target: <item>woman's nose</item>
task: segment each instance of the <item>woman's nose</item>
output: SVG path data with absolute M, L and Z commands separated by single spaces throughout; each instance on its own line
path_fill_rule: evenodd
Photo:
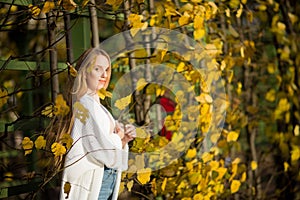
M 103 72 L 102 77 L 106 78 L 107 76 L 107 71 L 104 71 L 104 74 Z

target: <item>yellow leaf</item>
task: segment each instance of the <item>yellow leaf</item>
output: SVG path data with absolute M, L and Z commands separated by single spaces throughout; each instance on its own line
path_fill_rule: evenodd
M 174 132 L 174 133 L 171 139 L 172 142 L 178 145 L 180 142 L 184 137 L 184 135 L 183 134 L 178 132 Z
M 142 128 L 141 127 L 137 127 L 136 130 L 136 137 L 139 138 L 146 138 L 148 135 L 146 131 Z
M 226 62 L 227 61 L 223 60 L 222 59 L 220 69 L 223 71 L 226 67 Z
M 186 158 L 190 159 L 194 158 L 197 154 L 197 152 L 196 148 L 192 148 L 194 149 L 189 149 L 186 154 Z
M 46 13 L 50 12 L 54 7 L 55 9 L 55 3 L 52 1 L 46 1 L 43 7 L 42 12 L 46 14 Z
M 188 175 L 189 180 L 190 184 L 195 185 L 199 184 L 200 180 L 201 182 L 202 176 L 200 173 L 201 172 L 190 172 Z
M 167 4 L 165 4 L 165 13 L 164 14 L 166 17 L 171 16 L 175 16 L 179 14 L 181 14 L 174 8 L 176 7 L 170 6 Z
M 290 105 L 287 98 L 284 98 L 280 99 L 280 100 L 278 104 L 279 109 L 280 107 L 280 110 L 284 111 L 288 111 L 290 109 Z
M 180 62 L 177 67 L 177 72 L 182 72 L 186 70 L 186 67 L 184 62 Z
M 258 8 L 260 11 L 264 11 L 267 10 L 267 6 L 263 4 L 260 4 L 258 7 Z
M 243 172 L 243 173 L 240 180 L 242 183 L 246 181 L 247 174 L 245 173 L 247 172 Z
M 157 87 L 156 90 L 156 95 L 157 97 L 162 96 L 164 95 L 165 91 L 163 88 L 159 87 Z
M 212 14 L 216 14 L 218 10 L 218 7 L 214 2 L 210 1 L 207 3 L 211 6 L 212 10 Z
M 230 187 L 230 190 L 232 194 L 237 192 L 239 190 L 241 183 L 239 180 L 233 180 Z
M 46 146 L 46 141 L 43 136 L 39 136 L 34 143 L 37 150 L 38 149 L 44 149 Z
M 61 138 L 60 140 L 62 144 L 65 144 L 66 148 L 69 149 L 71 148 L 73 141 L 73 139 L 70 134 L 64 133 Z
M 137 82 L 136 86 L 136 90 L 139 91 L 143 89 L 148 83 L 147 82 L 144 78 L 140 78 Z
M 212 97 L 208 94 L 206 93 L 202 93 L 198 96 L 194 98 L 196 98 L 196 102 L 197 101 L 204 104 L 205 103 L 212 103 L 213 101 Z
M 208 161 L 212 160 L 213 156 L 213 155 L 207 152 L 204 152 L 202 156 L 202 159 L 204 163 L 208 162 Z
M 199 15 L 196 15 L 194 18 L 194 27 L 195 31 L 197 29 L 203 29 L 204 27 L 204 17 Z
M 115 105 L 118 109 L 123 110 L 131 103 L 131 95 L 129 95 L 120 99 L 116 100 Z
M 291 153 L 291 160 L 292 162 L 297 161 L 299 160 L 300 156 L 300 147 L 296 146 L 297 145 L 292 145 L 292 149 L 290 153 Z
M 46 116 L 49 117 L 53 117 L 54 107 L 53 105 L 48 105 L 50 106 L 45 107 L 45 109 L 41 111 L 41 114 Z
M 68 182 L 67 181 L 64 185 L 64 189 L 63 187 L 64 191 L 64 193 L 65 193 L 68 195 L 65 197 L 67 200 L 71 189 L 71 184 Z
M 100 88 L 102 89 L 98 90 L 98 95 L 102 100 L 106 99 L 104 98 L 107 97 L 111 98 L 112 97 L 112 93 L 108 91 L 107 92 L 104 88 Z
M 134 181 L 132 180 L 128 182 L 126 186 L 127 186 L 128 191 L 131 192 L 131 190 L 133 186 Z
M 243 11 L 243 5 L 241 4 L 240 3 L 240 7 L 237 11 L 236 17 L 239 18 L 240 18 L 241 15 Z
M 215 133 L 211 135 L 210 138 L 211 142 L 214 144 L 216 144 L 219 138 L 220 138 L 220 134 L 219 133 Z
M 238 133 L 235 131 L 230 131 L 227 136 L 227 142 L 236 141 L 237 141 L 238 137 L 239 137 L 239 133 Z
M 215 179 L 218 180 L 222 179 L 226 172 L 227 172 L 227 168 L 223 167 L 219 167 L 221 168 L 218 168 L 214 171 L 218 172 L 218 177 Z
M 194 195 L 193 200 L 204 200 L 203 195 L 202 193 L 198 193 Z
M 230 9 L 228 7 L 225 11 L 226 16 L 229 18 L 231 16 L 230 13 Z
M 88 109 L 87 109 L 79 102 L 75 102 L 73 106 L 74 108 L 75 117 L 81 121 L 81 122 L 85 124 L 86 120 L 89 116 L 89 112 Z
M 229 83 L 231 83 L 234 76 L 234 71 L 232 70 L 228 70 L 227 75 L 228 84 Z
M 240 4 L 240 0 L 230 0 L 229 5 L 231 8 L 237 8 L 239 5 Z
M 184 12 L 184 16 L 183 14 L 179 19 L 178 22 L 180 26 L 183 26 L 189 23 L 190 17 L 190 15 L 186 12 Z
M 243 45 L 240 49 L 240 54 L 243 59 L 245 56 L 244 52 L 244 48 Z
M 32 15 L 36 17 L 39 16 L 39 15 L 41 11 L 39 7 L 38 6 L 34 6 L 31 4 L 29 4 L 28 7 L 29 8 Z
M 161 186 L 162 191 L 165 191 L 165 189 L 167 182 L 167 178 L 164 178 L 164 180 Z
M 155 25 L 157 17 L 157 15 L 152 15 L 150 20 L 149 24 L 151 27 Z
M 138 170 L 137 174 L 137 178 L 139 182 L 143 185 L 149 182 L 150 181 L 151 169 L 149 168 L 146 168 Z
M 203 29 L 195 29 L 193 33 L 195 41 L 196 40 L 198 40 L 204 37 L 205 35 L 205 30 Z
M 258 166 L 256 161 L 251 161 L 251 170 L 253 170 L 253 171 L 257 169 L 257 165 Z
M 294 129 L 294 134 L 295 136 L 299 136 L 299 125 L 296 125 Z
M 83 7 L 84 7 L 88 4 L 89 0 L 83 0 L 81 4 L 82 6 Z
M 231 163 L 234 164 L 239 164 L 241 161 L 241 159 L 237 157 L 238 158 L 234 158 L 236 159 Z
M 51 145 L 51 150 L 52 152 L 55 156 L 56 157 L 63 155 L 66 153 L 66 148 L 62 145 L 59 143 L 56 142 Z
M 69 63 L 67 63 L 68 67 L 68 70 L 70 74 L 72 77 L 76 77 L 77 75 L 77 70 Z
M 287 172 L 289 168 L 289 164 L 286 162 L 284 162 L 284 172 Z
M 101 98 L 99 99 L 103 99 L 101 100 L 105 99 L 106 94 L 106 90 L 104 88 L 100 88 L 102 89 L 98 90 L 98 92 L 97 92 L 99 97 Z
M 70 109 L 63 97 L 62 94 L 61 94 L 57 95 L 57 96 L 55 100 L 55 107 L 54 114 L 56 115 L 65 116 L 69 113 Z
M 163 60 L 167 52 L 167 50 L 161 50 L 160 53 L 160 61 L 164 61 Z
M 279 101 L 279 102 L 276 108 L 274 113 L 275 117 L 275 119 L 279 119 L 281 118 L 283 113 L 289 111 L 290 107 L 290 103 L 289 103 L 287 98 L 281 98 Z
M 76 9 L 77 5 L 73 0 L 62 0 L 62 5 L 65 10 L 72 11 Z
M 209 165 L 211 169 L 212 170 L 216 171 L 218 168 L 220 163 L 217 161 L 212 160 L 209 164 Z
M 31 141 L 29 137 L 24 137 L 23 141 L 22 142 L 22 148 L 23 148 L 25 152 L 25 156 L 29 154 L 31 154 L 33 146 L 33 141 Z
M 119 188 L 118 194 L 120 194 L 124 191 L 125 185 L 124 181 L 122 181 L 121 182 Z M 123 180 L 123 176 L 122 179 Z
M 118 9 L 119 7 L 123 2 L 123 0 L 106 0 L 105 4 L 111 5 L 114 11 Z
M 0 108 L 1 110 L 2 106 L 6 104 L 9 98 L 8 96 L 8 92 L 5 90 L 0 89 Z
M 3 175 L 3 177 L 6 177 L 2 180 L 9 182 L 14 180 L 13 177 L 14 179 L 14 174 L 11 172 L 5 172 Z
M 132 36 L 135 36 L 137 32 L 141 29 L 142 30 L 146 29 L 148 26 L 148 22 L 142 22 L 143 16 L 141 15 L 134 14 L 130 14 L 128 18 L 129 24 L 130 22 L 131 27 L 130 31 Z
M 276 98 L 275 96 L 276 92 L 274 89 L 269 90 L 266 94 L 265 97 L 265 98 L 267 101 L 274 102 Z
M 231 171 L 232 173 L 230 179 L 229 177 L 229 181 L 230 181 L 236 176 L 238 168 L 238 164 L 236 163 L 232 163 L 232 167 Z
M 281 31 L 285 31 L 286 29 L 286 25 L 285 24 L 281 22 L 277 22 L 277 28 Z
M 298 20 L 298 17 L 295 15 L 289 12 L 288 15 L 289 18 L 293 26 Z

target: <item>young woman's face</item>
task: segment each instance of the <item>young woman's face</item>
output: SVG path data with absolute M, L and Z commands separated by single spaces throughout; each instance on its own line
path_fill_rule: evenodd
M 108 80 L 108 72 L 110 65 L 109 61 L 108 60 L 105 56 L 101 55 L 97 56 L 95 63 L 94 64 L 94 65 L 87 69 L 87 75 L 86 73 L 87 82 L 87 86 L 90 91 L 91 89 L 91 92 L 95 92 L 99 90 L 105 86 L 105 84 Z

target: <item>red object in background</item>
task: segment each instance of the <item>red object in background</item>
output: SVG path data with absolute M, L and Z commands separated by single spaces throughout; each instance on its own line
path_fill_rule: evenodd
M 163 128 L 161 130 L 160 134 L 161 136 L 165 136 L 168 140 L 171 140 L 172 136 L 172 132 L 171 131 L 167 131 L 166 127 L 164 125 Z
M 165 97 L 161 97 L 159 102 L 162 107 L 164 108 L 167 113 L 171 113 L 175 111 L 176 104 L 171 100 Z M 168 140 L 171 140 L 172 136 L 172 131 L 168 131 L 164 125 L 163 128 L 161 130 L 160 134 L 161 136 L 165 136 Z
M 175 103 L 173 101 L 165 97 L 161 97 L 163 98 L 160 98 L 160 102 L 159 102 L 161 106 L 165 109 L 166 112 L 174 112 L 176 104 L 175 106 Z

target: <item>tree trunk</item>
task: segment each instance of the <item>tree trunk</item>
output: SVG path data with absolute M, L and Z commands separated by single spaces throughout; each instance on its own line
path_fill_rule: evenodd
M 94 47 L 98 47 L 99 45 L 99 36 L 98 25 L 97 12 L 96 7 L 95 0 L 90 0 L 89 10 L 90 14 L 91 31 L 92 33 L 92 46 Z
M 69 12 L 65 11 L 64 14 L 64 26 L 66 38 L 66 48 L 67 58 L 67 62 L 72 63 L 74 59 L 73 56 L 73 50 L 72 41 L 72 37 L 70 29 L 71 28 L 70 21 L 70 16 Z
M 51 85 L 51 94 L 52 102 L 54 102 L 59 92 L 59 85 L 57 69 L 57 59 L 56 40 L 56 31 L 55 16 L 53 12 L 49 12 L 51 13 L 47 13 L 48 39 L 49 49 L 50 65 Z

